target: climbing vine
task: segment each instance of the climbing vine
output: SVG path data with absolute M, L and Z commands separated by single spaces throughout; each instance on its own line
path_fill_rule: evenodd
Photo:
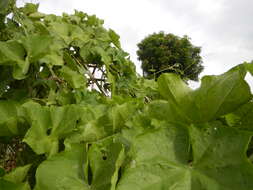
M 65 14 L 58 16 L 51 14 L 44 14 L 38 11 L 38 5 L 29 3 L 23 7 L 17 8 L 14 1 L 6 0 L 0 2 L 0 149 L 0 189 L 11 190 L 78 190 L 142 190 L 167 189 L 244 190 L 252 190 L 253 185 L 252 144 L 253 108 L 250 87 L 244 79 L 247 72 L 253 73 L 252 63 L 242 63 L 222 75 L 202 77 L 200 88 L 192 90 L 177 74 L 162 74 L 157 81 L 143 79 L 136 74 L 134 65 L 120 46 L 119 37 L 113 30 L 104 28 L 102 20 L 78 11 L 71 15 Z

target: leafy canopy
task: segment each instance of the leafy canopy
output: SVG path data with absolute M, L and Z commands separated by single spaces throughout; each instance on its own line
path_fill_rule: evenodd
M 245 63 L 237 66 L 222 75 L 202 77 L 200 88 L 192 91 L 176 73 L 165 73 L 155 81 L 137 77 L 132 63 L 120 46 L 118 34 L 104 28 L 100 19 L 77 11 L 72 15 L 63 14 L 62 16 L 48 15 L 38 12 L 38 5 L 27 4 L 20 8 L 12 7 L 13 17 L 7 18 L 8 11 L 3 14 L 5 18 L 1 29 L 0 52 L 0 189 L 9 190 L 127 190 L 162 190 L 166 189 L 181 190 L 252 190 L 253 184 L 252 145 L 253 127 L 253 112 L 252 95 L 248 84 L 244 79 L 247 72 L 253 74 L 253 63 Z M 104 78 L 100 78 L 94 73 L 99 71 Z

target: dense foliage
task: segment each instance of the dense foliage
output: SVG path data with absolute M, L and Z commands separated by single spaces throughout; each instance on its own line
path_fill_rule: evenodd
M 166 34 L 163 32 L 155 33 L 144 38 L 138 45 L 139 49 L 137 52 L 138 58 L 142 63 L 143 75 L 150 79 L 157 79 L 161 74 L 166 73 L 175 73 L 181 76 L 185 80 L 193 80 L 197 81 L 199 75 L 203 69 L 202 63 L 202 59 L 200 55 L 201 49 L 191 44 L 190 39 L 186 36 L 181 38 L 172 34 Z
M 28 4 L 21 8 L 12 7 L 12 15 L 7 16 L 2 23 L 0 49 L 0 149 L 0 189 L 9 190 L 131 190 L 160 190 L 167 189 L 182 190 L 186 189 L 201 190 L 253 190 L 253 171 L 252 158 L 253 148 L 251 139 L 253 134 L 253 112 L 252 95 L 248 84 L 244 79 L 247 72 L 253 73 L 253 63 L 245 63 L 237 66 L 222 75 L 203 77 L 200 88 L 192 91 L 178 75 L 171 73 L 162 75 L 155 81 L 136 77 L 133 64 L 128 58 L 126 53 L 120 48 L 119 38 L 114 31 L 103 28 L 102 21 L 93 16 L 77 11 L 72 15 L 63 14 L 63 16 L 47 15 L 38 12 L 38 5 Z

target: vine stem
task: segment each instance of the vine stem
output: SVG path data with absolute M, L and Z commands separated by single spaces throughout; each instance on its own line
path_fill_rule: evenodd
M 72 55 L 72 56 L 79 65 L 84 67 L 86 69 L 87 73 L 92 81 L 96 84 L 99 89 L 104 96 L 107 96 L 106 93 L 98 82 L 94 77 L 93 75 L 89 70 L 89 68 L 85 65 L 80 63 L 80 62 L 77 58 Z

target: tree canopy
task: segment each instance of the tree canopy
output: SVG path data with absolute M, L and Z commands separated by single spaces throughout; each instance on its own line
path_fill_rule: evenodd
M 163 32 L 159 32 L 148 36 L 141 41 L 138 45 L 139 49 L 137 52 L 138 58 L 142 63 L 142 67 L 144 76 L 148 78 L 157 78 L 163 73 L 168 73 L 170 72 L 179 74 L 183 79 L 188 80 L 188 79 L 196 81 L 198 80 L 198 76 L 203 69 L 201 55 L 200 57 L 201 48 L 193 45 L 190 41 L 189 37 L 185 36 L 182 38 L 170 33 L 166 34 Z

